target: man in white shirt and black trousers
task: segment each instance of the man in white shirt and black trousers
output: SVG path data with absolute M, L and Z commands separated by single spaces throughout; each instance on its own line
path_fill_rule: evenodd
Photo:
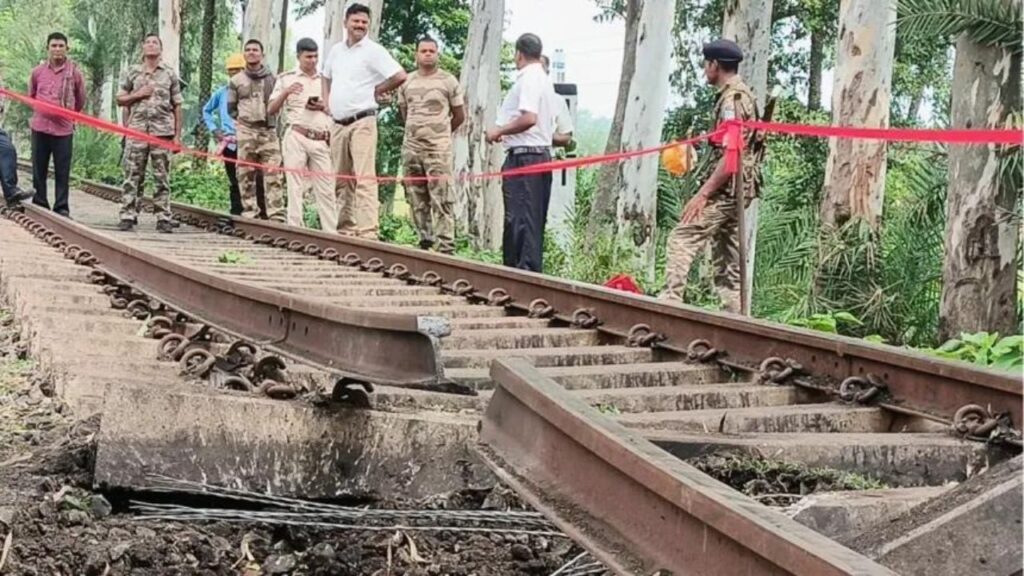
M 487 142 L 502 142 L 506 151 L 503 172 L 551 161 L 552 140 L 554 132 L 553 87 L 541 61 L 543 49 L 541 39 L 533 34 L 523 34 L 516 42 L 516 64 L 519 71 L 517 79 L 505 99 L 499 114 L 499 125 L 487 131 Z M 552 172 L 503 178 L 504 217 L 503 260 L 506 266 L 537 272 L 542 272 L 543 240 L 552 183 Z
M 386 49 L 369 38 L 370 8 L 361 4 L 352 4 L 345 12 L 346 39 L 331 48 L 322 72 L 322 100 L 327 103 L 327 110 L 334 123 L 330 142 L 333 163 L 336 173 L 357 176 L 359 180 L 339 179 L 336 187 L 340 211 L 337 228 L 339 234 L 377 240 L 379 212 L 378 186 L 376 179 L 377 115 L 378 102 L 383 101 L 406 80 L 406 73 Z

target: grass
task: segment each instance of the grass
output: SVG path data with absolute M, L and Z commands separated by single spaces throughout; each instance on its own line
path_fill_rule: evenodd
M 863 475 L 824 467 L 811 468 L 802 464 L 770 459 L 762 459 L 743 454 L 728 453 L 703 456 L 689 462 L 701 471 L 741 492 L 770 505 L 787 505 L 794 502 L 796 498 L 817 492 L 872 490 L 888 488 L 883 482 Z
M 217 261 L 223 264 L 232 264 L 243 265 L 252 263 L 252 258 L 243 252 L 240 252 L 232 250 L 228 250 L 219 255 Z

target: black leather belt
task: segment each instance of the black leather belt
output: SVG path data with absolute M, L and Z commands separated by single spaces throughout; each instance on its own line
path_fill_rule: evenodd
M 359 120 L 369 117 L 375 116 L 377 112 L 376 110 L 366 110 L 359 112 L 354 115 L 340 120 L 334 118 L 334 122 L 342 126 L 348 126 L 354 123 Z
M 550 148 L 543 146 L 518 146 L 507 149 L 506 153 L 509 155 L 520 155 L 529 154 L 533 155 L 550 154 Z

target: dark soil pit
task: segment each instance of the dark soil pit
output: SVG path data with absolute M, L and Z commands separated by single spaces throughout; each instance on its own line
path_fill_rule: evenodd
M 277 574 L 343 575 L 548 575 L 579 554 L 581 550 L 565 537 L 502 533 L 471 533 L 462 531 L 366 530 L 209 521 L 191 522 L 143 519 L 133 514 L 116 495 L 105 496 L 90 492 L 99 418 L 76 422 L 53 393 L 53 386 L 27 357 L 9 314 L 0 309 L 0 554 L 8 543 L 7 557 L 0 561 L 0 574 L 21 576 L 214 575 L 251 576 Z M 511 492 L 499 489 L 490 493 L 468 492 L 441 496 L 430 501 L 378 503 L 374 507 L 430 509 L 521 509 L 521 505 Z
M 688 460 L 690 464 L 706 474 L 767 505 L 780 507 L 789 505 L 804 496 L 817 492 L 879 489 L 888 487 L 879 481 L 856 474 L 827 468 L 812 468 L 799 464 L 776 460 L 755 458 L 750 456 L 731 453 L 715 453 Z

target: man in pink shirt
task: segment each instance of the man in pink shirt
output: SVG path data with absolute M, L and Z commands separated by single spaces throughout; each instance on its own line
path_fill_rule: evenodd
M 56 115 L 36 110 L 30 120 L 34 194 L 33 203 L 49 210 L 47 182 L 51 156 L 54 164 L 55 190 L 54 212 L 68 217 L 70 212 L 68 202 L 74 126 L 72 121 Z M 67 36 L 56 31 L 47 37 L 48 60 L 33 69 L 29 82 L 29 97 L 79 112 L 85 107 L 85 87 L 83 75 L 75 64 L 67 57 L 68 49 Z

